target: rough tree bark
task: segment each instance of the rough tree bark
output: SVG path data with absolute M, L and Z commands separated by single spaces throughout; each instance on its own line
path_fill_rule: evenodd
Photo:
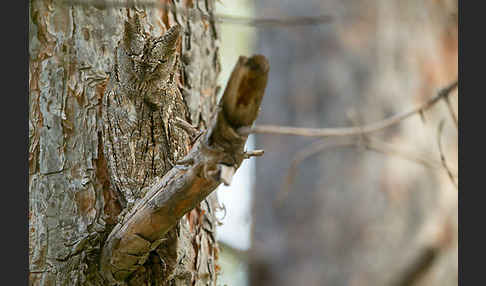
M 29 54 L 29 109 L 29 245 L 30 285 L 215 285 L 217 273 L 217 246 L 214 233 L 216 224 L 214 213 L 218 205 L 216 196 L 208 194 L 222 181 L 227 180 L 245 157 L 242 149 L 246 137 L 227 131 L 251 123 L 230 121 L 231 116 L 221 115 L 227 104 L 217 107 L 217 76 L 220 70 L 217 45 L 218 33 L 212 17 L 214 1 L 159 1 L 176 8 L 112 7 L 105 5 L 67 5 L 62 1 L 30 1 Z M 165 50 L 159 50 L 160 61 L 153 63 L 139 57 L 140 48 L 154 52 L 157 41 L 169 28 L 178 25 L 170 32 L 181 37 L 166 37 L 164 41 L 173 41 L 177 57 L 169 59 L 172 74 L 163 80 L 170 80 L 174 98 L 170 103 L 159 102 L 149 95 L 132 107 L 110 111 L 114 104 L 122 106 L 127 98 L 111 93 L 130 86 L 113 88 L 114 77 L 125 80 L 131 76 L 126 70 L 167 68 Z M 115 275 L 117 282 L 100 270 L 107 267 L 102 261 L 119 266 L 110 256 L 132 248 L 123 243 L 134 238 L 116 236 L 134 229 L 123 225 L 124 221 L 132 222 L 145 213 L 136 208 L 129 212 L 143 196 L 143 189 L 152 196 L 146 201 L 149 208 L 159 207 L 158 203 L 187 200 L 192 204 L 159 210 L 171 214 L 170 221 L 163 230 L 151 229 L 156 234 L 156 239 L 136 233 L 144 242 L 155 240 L 145 253 L 121 253 L 126 256 L 136 256 L 137 262 L 129 270 Z M 152 123 L 131 130 L 139 141 L 132 142 L 122 136 L 135 108 L 135 120 L 147 120 Z M 205 192 L 196 196 L 178 191 L 165 195 L 159 185 L 165 184 L 191 191 L 195 185 Z M 191 137 L 189 124 L 201 130 L 212 128 L 197 139 Z M 174 166 L 192 148 L 205 151 L 185 158 L 183 167 Z M 193 179 L 192 187 L 184 188 L 173 177 Z M 229 161 L 218 153 L 231 151 L 236 147 L 239 153 Z M 243 57 L 239 63 L 243 71 L 256 63 Z M 256 62 L 264 64 L 263 90 L 266 83 L 267 62 L 257 57 Z M 243 87 L 254 79 L 242 77 L 235 80 Z M 208 151 L 206 165 L 189 162 L 201 158 Z M 248 98 L 238 97 L 234 104 L 248 106 Z M 149 108 L 151 116 L 140 115 L 140 105 Z M 211 149 L 228 138 L 238 143 L 220 144 L 217 152 Z M 257 94 L 257 100 L 252 99 L 250 105 L 260 104 L 263 91 Z M 137 86 L 138 90 L 160 91 L 160 86 L 151 88 Z M 107 121 L 121 125 L 106 129 Z M 237 91 L 227 90 L 228 94 L 249 91 L 241 88 Z M 144 149 L 141 155 L 129 148 Z M 143 223 L 135 220 L 135 227 L 144 227 Z M 115 52 L 121 44 L 128 49 Z M 220 171 L 216 180 L 214 166 Z M 169 178 L 161 179 L 170 169 Z M 109 273 L 117 272 L 109 267 Z M 169 105 L 173 110 L 164 110 Z

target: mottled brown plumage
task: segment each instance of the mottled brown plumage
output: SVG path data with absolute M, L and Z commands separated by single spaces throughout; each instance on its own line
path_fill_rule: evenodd
M 151 184 L 155 177 L 161 177 L 173 166 L 174 162 L 183 157 L 187 152 L 185 146 L 189 146 L 189 137 L 184 130 L 177 127 L 175 121 L 176 116 L 187 121 L 187 109 L 176 83 L 176 76 L 178 72 L 176 47 L 180 34 L 180 26 L 172 26 L 163 36 L 155 38 L 145 34 L 140 24 L 139 19 L 135 16 L 125 23 L 125 33 L 116 50 L 116 57 L 113 71 L 103 99 L 103 127 L 104 151 L 107 159 L 112 184 L 123 196 L 122 201 L 133 202 L 143 195 L 140 191 Z

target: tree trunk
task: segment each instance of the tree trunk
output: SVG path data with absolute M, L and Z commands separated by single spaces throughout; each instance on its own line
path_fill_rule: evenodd
M 150 252 L 144 263 L 127 276 L 122 282 L 109 282 L 100 272 L 100 259 L 103 246 L 110 232 L 120 219 L 120 213 L 139 197 L 130 198 L 127 192 L 111 179 L 116 171 L 113 159 L 106 156 L 107 138 L 103 130 L 103 99 L 114 76 L 115 51 L 127 34 L 127 22 L 139 19 L 141 32 L 148 38 L 155 39 L 177 23 L 181 29 L 181 37 L 176 46 L 178 56 L 174 66 L 176 92 L 182 91 L 182 105 L 170 115 L 181 118 L 200 129 L 208 128 L 211 114 L 216 110 L 216 81 L 219 70 L 219 63 L 217 42 L 218 32 L 212 17 L 214 1 L 160 1 L 172 6 L 152 7 L 111 7 L 107 5 L 67 5 L 62 1 L 32 0 L 30 4 L 29 51 L 29 109 L 29 245 L 30 285 L 216 285 L 217 246 L 214 233 L 216 224 L 214 214 L 217 203 L 216 194 L 209 195 L 199 206 L 183 216 L 174 228 L 168 232 L 161 244 Z M 183 157 L 190 148 L 191 141 L 186 137 L 176 142 L 165 141 L 168 148 L 155 174 L 146 175 L 145 185 L 152 179 L 163 176 L 174 161 Z M 147 174 L 151 167 L 141 164 L 136 171 Z M 158 129 L 165 138 L 169 138 L 168 130 Z M 119 68 L 124 70 L 126 62 L 118 62 Z M 151 156 L 156 156 L 153 148 Z M 136 187 L 146 186 L 142 183 Z

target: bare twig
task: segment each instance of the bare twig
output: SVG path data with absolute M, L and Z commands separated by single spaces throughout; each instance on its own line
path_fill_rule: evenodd
M 443 120 L 441 120 L 441 121 L 438 128 L 438 133 L 437 137 L 439 150 L 441 161 L 445 171 L 447 172 L 448 176 L 450 179 L 455 188 L 458 189 L 457 183 L 455 182 L 453 173 L 452 172 L 448 166 L 447 162 L 446 161 L 442 146 L 441 139 L 441 137 L 445 121 Z
M 394 147 L 392 144 L 380 141 L 374 138 L 367 138 L 367 142 L 365 146 L 368 149 L 377 152 L 385 154 L 399 157 L 403 159 L 411 161 L 424 166 L 425 167 L 436 171 L 441 170 L 442 164 L 431 158 L 427 158 L 427 156 L 423 155 L 416 155 L 410 152 L 405 151 Z M 451 176 L 457 177 L 457 172 L 451 172 Z
M 314 17 L 299 17 L 277 18 L 260 18 L 236 16 L 232 15 L 219 14 L 217 13 L 213 15 L 205 14 L 200 10 L 195 10 L 202 18 L 213 19 L 218 22 L 223 23 L 257 27 L 280 26 L 287 27 L 304 26 L 324 24 L 327 24 L 333 21 L 332 15 L 321 15 Z M 122 8 L 124 7 L 129 8 L 134 7 L 157 8 L 164 8 L 173 12 L 183 13 L 188 12 L 177 8 L 173 4 L 158 2 L 122 1 L 116 1 L 94 0 L 89 1 L 73 0 L 65 0 L 65 5 L 72 5 L 91 6 L 101 8 Z
M 182 216 L 195 207 L 222 183 L 229 184 L 235 171 L 244 159 L 244 147 L 248 136 L 238 134 L 236 130 L 242 126 L 251 125 L 257 116 L 267 81 L 269 68 L 268 62 L 264 56 L 257 55 L 250 58 L 241 57 L 235 67 L 229 80 L 218 110 L 210 124 L 210 128 L 197 141 L 183 161 L 188 165 L 182 166 L 175 166 L 162 178 L 149 187 L 147 194 L 135 204 L 128 214 L 113 229 L 106 241 L 101 254 L 101 271 L 104 277 L 115 284 L 125 279 L 135 270 L 146 261 L 149 252 L 155 249 L 164 238 L 165 234 L 177 223 Z
M 332 148 L 341 147 L 363 147 L 367 150 L 375 151 L 380 153 L 398 157 L 421 165 L 432 170 L 438 171 L 442 169 L 442 165 L 431 158 L 423 158 L 426 156 L 418 156 L 394 147 L 390 144 L 373 138 L 361 136 L 357 138 L 349 138 L 343 141 L 329 141 L 329 139 L 323 139 L 312 144 L 296 153 L 291 163 L 285 180 L 280 192 L 277 195 L 275 201 L 277 208 L 284 201 L 290 192 L 297 172 L 298 166 L 306 159 L 312 156 Z M 448 170 L 451 178 L 458 176 L 449 169 Z
M 359 135 L 360 137 L 351 140 L 340 142 L 330 142 L 325 139 L 314 143 L 297 153 L 292 160 L 285 182 L 276 198 L 277 205 L 279 205 L 287 196 L 291 189 L 298 166 L 302 161 L 311 156 L 334 147 L 364 146 L 367 150 L 371 150 L 385 154 L 396 156 L 422 165 L 430 169 L 439 170 L 441 166 L 445 166 L 451 179 L 455 185 L 454 177 L 457 177 L 457 173 L 453 173 L 450 168 L 444 165 L 445 160 L 441 152 L 442 165 L 432 159 L 424 159 L 424 156 L 417 156 L 398 149 L 389 144 L 364 135 L 387 128 L 404 120 L 416 114 L 421 115 L 423 121 L 423 113 L 443 98 L 447 98 L 451 92 L 458 86 L 458 82 L 456 81 L 439 91 L 438 94 L 421 105 L 409 111 L 393 116 L 381 121 L 367 125 L 344 128 L 327 128 L 317 129 L 262 125 L 251 128 L 245 127 L 238 130 L 240 134 L 257 133 L 264 133 L 294 135 L 321 137 L 330 137 L 334 136 L 338 137 Z
M 418 113 L 420 113 L 430 108 L 440 100 L 440 99 L 448 97 L 451 92 L 452 91 L 457 88 L 458 83 L 456 80 L 455 82 L 444 88 L 435 96 L 431 98 L 424 103 L 408 111 L 393 116 L 378 122 L 362 126 L 339 128 L 305 128 L 269 125 L 258 125 L 251 128 L 247 127 L 242 128 L 238 131 L 242 134 L 252 133 L 267 134 L 296 135 L 300 136 L 319 137 L 346 136 L 351 136 L 371 133 L 382 130 L 399 123 L 404 120 Z
M 245 151 L 244 154 L 245 159 L 248 159 L 252 157 L 259 157 L 263 155 L 264 154 L 264 150 L 247 150 L 249 151 Z

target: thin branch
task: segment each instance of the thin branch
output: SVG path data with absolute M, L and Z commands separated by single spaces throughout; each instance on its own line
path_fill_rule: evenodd
M 419 114 L 430 108 L 437 103 L 440 99 L 448 97 L 451 92 L 458 87 L 458 83 L 457 81 L 444 88 L 435 96 L 431 98 L 422 104 L 406 112 L 401 113 L 388 118 L 381 121 L 366 125 L 353 127 L 337 128 L 305 128 L 269 125 L 258 125 L 251 128 L 245 127 L 238 131 L 242 134 L 255 133 L 266 134 L 296 135 L 300 136 L 319 137 L 350 136 L 366 134 L 382 130 L 391 126 L 395 125 L 408 118 L 418 113 Z
M 422 154 L 423 155 L 416 155 L 410 152 L 407 152 L 394 147 L 392 144 L 380 141 L 374 138 L 367 138 L 368 140 L 365 146 L 368 149 L 377 152 L 402 158 L 403 159 L 414 162 L 432 170 L 437 171 L 442 168 L 442 164 L 431 158 L 427 158 L 427 156 Z M 451 169 L 451 175 L 454 177 L 458 177 L 457 172 L 452 172 Z
M 162 178 L 150 186 L 147 193 L 113 229 L 109 235 L 102 250 L 101 259 L 101 271 L 104 277 L 114 284 L 125 279 L 135 270 L 146 261 L 149 252 L 159 246 L 166 233 L 177 223 L 181 217 L 194 208 L 222 183 L 229 184 L 235 171 L 241 164 L 245 157 L 244 148 L 248 136 L 239 134 L 235 131 L 242 126 L 251 125 L 257 116 L 267 82 L 269 67 L 268 62 L 264 56 L 258 55 L 249 58 L 241 57 L 234 68 L 221 101 L 220 107 L 210 123 L 210 128 L 198 139 L 183 161 L 188 165 L 176 165 Z
M 216 22 L 223 23 L 256 27 L 280 26 L 284 27 L 307 26 L 332 23 L 333 17 L 329 15 L 321 15 L 314 17 L 298 17 L 276 18 L 264 18 L 246 17 L 222 14 L 216 13 L 212 15 L 206 14 L 199 10 L 195 10 L 190 12 L 191 13 L 197 12 L 202 18 L 211 19 L 215 19 Z M 172 12 L 183 13 L 188 12 L 184 10 L 176 8 L 173 4 L 157 2 L 123 1 L 115 1 L 93 0 L 89 1 L 75 0 L 64 0 L 65 4 L 68 5 L 91 6 L 101 8 L 130 8 L 134 7 L 157 8 L 164 8 Z
M 458 186 L 454 179 L 454 176 L 447 163 L 445 157 L 443 150 L 441 141 L 442 133 L 445 121 L 443 120 L 441 120 L 440 124 L 439 124 L 437 137 L 439 150 L 441 160 L 443 168 L 447 172 L 448 176 L 450 179 L 455 188 L 458 189 Z
M 278 208 L 287 197 L 290 192 L 299 166 L 303 161 L 312 156 L 332 148 L 341 147 L 363 147 L 367 150 L 378 152 L 384 154 L 398 157 L 421 165 L 432 170 L 437 171 L 441 170 L 442 165 L 431 158 L 423 158 L 426 156 L 418 156 L 394 147 L 390 144 L 370 137 L 360 137 L 356 138 L 347 138 L 347 140 L 341 141 L 329 141 L 329 139 L 320 140 L 297 152 L 292 161 L 283 185 L 274 202 Z M 449 173 L 452 178 L 458 176 L 448 169 Z
M 245 159 L 248 159 L 252 157 L 258 157 L 263 156 L 264 152 L 264 150 L 249 150 L 245 151 L 244 155 Z

